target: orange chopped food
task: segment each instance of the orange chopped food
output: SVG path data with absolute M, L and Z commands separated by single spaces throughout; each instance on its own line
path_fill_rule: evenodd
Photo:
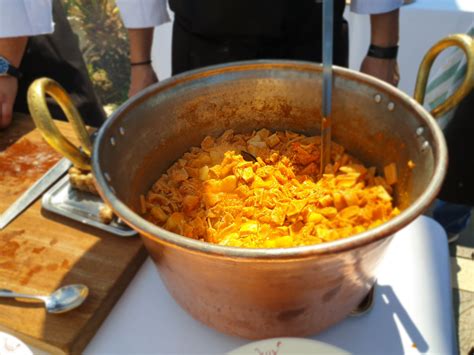
M 145 218 L 161 227 L 188 237 L 222 245 L 253 248 L 276 248 L 316 244 L 348 237 L 379 225 L 399 214 L 399 210 L 393 206 L 393 186 L 397 181 L 396 164 L 389 164 L 384 169 L 384 176 L 377 176 L 375 167 L 366 168 L 358 160 L 346 153 L 343 147 L 336 143 L 331 143 L 331 160 L 324 173 L 320 177 L 320 136 L 309 137 L 292 132 L 273 132 L 264 129 L 247 134 L 236 134 L 229 129 L 219 137 L 206 137 L 199 148 L 193 148 L 167 170 L 140 202 Z M 254 155 L 256 159 L 248 159 L 249 155 L 242 156 L 241 151 Z
M 392 163 L 384 167 L 384 171 L 385 179 L 388 185 L 392 185 L 396 183 L 398 179 L 397 170 L 395 163 Z

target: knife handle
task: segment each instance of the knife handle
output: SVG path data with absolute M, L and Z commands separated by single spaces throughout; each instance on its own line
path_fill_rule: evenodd
M 72 102 L 70 97 L 60 84 L 53 80 L 48 78 L 41 78 L 34 81 L 28 89 L 27 98 L 29 109 L 34 122 L 45 140 L 57 151 L 67 158 L 79 169 L 91 171 L 91 158 L 92 144 L 85 125 L 79 113 Z M 46 100 L 46 95 L 48 95 L 57 102 L 65 114 L 81 144 L 82 150 L 69 141 L 58 129 L 49 111 Z

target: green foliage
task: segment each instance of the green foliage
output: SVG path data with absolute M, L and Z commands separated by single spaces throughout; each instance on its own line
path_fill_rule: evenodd
M 96 92 L 104 105 L 118 105 L 127 99 L 130 71 L 128 59 L 128 42 L 127 33 L 120 16 L 119 11 L 115 4 L 114 0 L 62 0 L 65 9 L 73 29 L 79 37 L 83 54 Z

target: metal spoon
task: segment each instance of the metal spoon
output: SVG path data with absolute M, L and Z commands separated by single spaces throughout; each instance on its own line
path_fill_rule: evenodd
M 16 293 L 10 290 L 4 289 L 0 289 L 0 297 L 9 298 L 37 299 L 44 302 L 46 310 L 50 313 L 63 313 L 71 310 L 81 305 L 88 296 L 89 291 L 87 286 L 80 284 L 74 284 L 61 287 L 49 295 L 33 295 Z
M 321 142 L 320 175 L 324 173 L 326 165 L 330 162 L 331 125 L 331 114 L 332 92 L 332 73 L 333 51 L 333 0 L 324 0 L 323 3 L 323 79 L 322 102 Z

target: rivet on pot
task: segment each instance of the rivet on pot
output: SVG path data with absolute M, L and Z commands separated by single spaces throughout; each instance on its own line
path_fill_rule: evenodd
M 374 97 L 374 99 L 376 103 L 380 103 L 382 99 L 381 95 L 380 94 L 376 94 Z
M 428 149 L 430 145 L 428 141 L 424 141 L 421 146 L 421 150 L 424 151 Z
M 119 132 L 123 137 L 125 134 L 125 129 L 123 127 L 119 127 Z
M 424 130 L 424 128 L 422 127 L 418 127 L 416 130 L 416 135 L 421 136 L 423 134 Z
M 116 145 L 116 142 L 114 137 L 111 137 L 110 140 L 111 145 L 114 146 Z
M 387 107 L 389 111 L 393 111 L 395 107 L 395 104 L 393 102 L 389 102 L 387 106 Z
M 104 173 L 105 179 L 109 182 L 111 182 L 111 178 L 109 174 L 106 172 Z

